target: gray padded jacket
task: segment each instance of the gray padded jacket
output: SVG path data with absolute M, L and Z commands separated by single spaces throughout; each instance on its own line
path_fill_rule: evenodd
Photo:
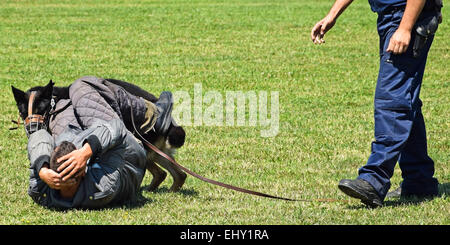
M 126 203 L 135 201 L 145 173 L 146 153 L 145 149 L 125 127 L 122 121 L 118 119 L 107 121 L 96 119 L 91 122 L 91 126 L 84 130 L 70 124 L 55 140 L 46 130 L 41 130 L 31 135 L 28 144 L 28 157 L 30 161 L 30 180 L 28 193 L 36 203 L 47 207 L 60 208 L 100 208 L 109 205 Z M 86 141 L 90 144 L 93 151 L 93 155 L 88 162 L 86 174 L 75 195 L 71 200 L 60 197 L 59 191 L 52 189 L 39 178 L 39 172 L 44 163 L 49 163 L 51 154 L 55 146 L 63 141 L 70 141 L 79 149 Z
M 70 99 L 59 100 L 54 111 L 61 111 L 51 117 L 49 126 L 54 138 L 63 132 L 68 125 L 73 125 L 79 128 L 84 129 L 89 127 L 95 119 L 101 119 L 107 121 L 115 119 L 121 119 L 129 130 L 133 132 L 131 121 L 131 113 L 130 106 L 132 107 L 134 118 L 136 125 L 141 125 L 145 120 L 145 116 L 147 109 L 146 101 L 142 98 L 131 94 L 121 87 L 114 84 L 102 78 L 91 76 L 86 76 L 78 79 L 70 86 L 69 93 Z

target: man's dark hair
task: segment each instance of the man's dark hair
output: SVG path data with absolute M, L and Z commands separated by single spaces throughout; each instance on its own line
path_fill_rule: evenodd
M 68 154 L 77 149 L 75 145 L 72 143 L 67 141 L 63 141 L 60 145 L 56 147 L 51 155 L 50 160 L 50 169 L 51 169 L 56 172 L 58 172 L 57 169 L 63 162 L 59 163 L 56 160 Z

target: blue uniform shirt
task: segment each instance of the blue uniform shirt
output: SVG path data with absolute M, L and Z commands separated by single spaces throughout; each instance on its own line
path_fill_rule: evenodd
M 390 7 L 397 7 L 406 6 L 406 0 L 368 0 L 371 7 L 372 11 L 379 13 L 381 13 Z

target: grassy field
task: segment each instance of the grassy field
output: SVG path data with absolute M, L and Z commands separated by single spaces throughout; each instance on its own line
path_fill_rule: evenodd
M 436 176 L 440 182 L 441 197 L 428 201 L 387 199 L 384 208 L 368 209 L 357 201 L 346 197 L 336 188 L 339 179 L 356 177 L 358 168 L 364 164 L 370 152 L 370 144 L 373 139 L 373 98 L 378 68 L 378 38 L 376 30 L 376 14 L 371 12 L 367 1 L 355 1 L 326 38 L 327 44 L 314 46 L 308 37 L 312 26 L 326 14 L 333 1 L 279 0 L 252 0 L 130 1 L 126 0 L 94 1 L 69 0 L 21 1 L 2 0 L 0 7 L 0 120 L 0 224 L 445 224 L 450 225 L 450 109 L 449 64 L 450 46 L 449 5 L 444 8 L 444 23 L 440 26 L 430 53 L 421 94 L 429 142 L 429 153 L 436 163 Z M 170 177 L 156 193 L 143 192 L 138 205 L 90 211 L 72 210 L 61 212 L 48 210 L 35 204 L 27 194 L 29 172 L 26 148 L 27 139 L 23 130 L 9 131 L 11 120 L 18 116 L 10 85 L 23 89 L 47 83 L 51 79 L 62 87 L 85 75 L 117 78 L 132 82 L 157 95 L 164 90 L 193 92 L 194 84 L 201 83 L 204 92 L 215 90 L 223 94 L 227 91 L 279 91 L 280 109 L 280 128 L 277 137 L 265 138 L 260 136 L 261 127 L 215 126 L 187 126 L 187 143 L 177 153 L 177 160 L 187 167 L 207 177 L 246 188 L 294 198 L 333 198 L 351 201 L 330 203 L 277 201 L 246 195 L 210 185 L 189 176 L 180 193 L 169 193 Z M 391 187 L 399 187 L 401 172 L 397 165 Z M 149 186 L 151 175 L 147 174 L 142 185 Z

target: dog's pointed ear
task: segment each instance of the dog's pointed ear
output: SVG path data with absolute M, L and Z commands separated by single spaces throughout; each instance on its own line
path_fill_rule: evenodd
M 43 91 L 43 96 L 46 97 L 51 97 L 53 92 L 53 88 L 54 84 L 52 80 L 50 80 L 48 84 L 45 87 Z
M 14 87 L 15 86 L 10 86 L 12 87 L 12 91 L 17 104 L 26 104 L 27 102 L 27 94 L 21 90 Z

